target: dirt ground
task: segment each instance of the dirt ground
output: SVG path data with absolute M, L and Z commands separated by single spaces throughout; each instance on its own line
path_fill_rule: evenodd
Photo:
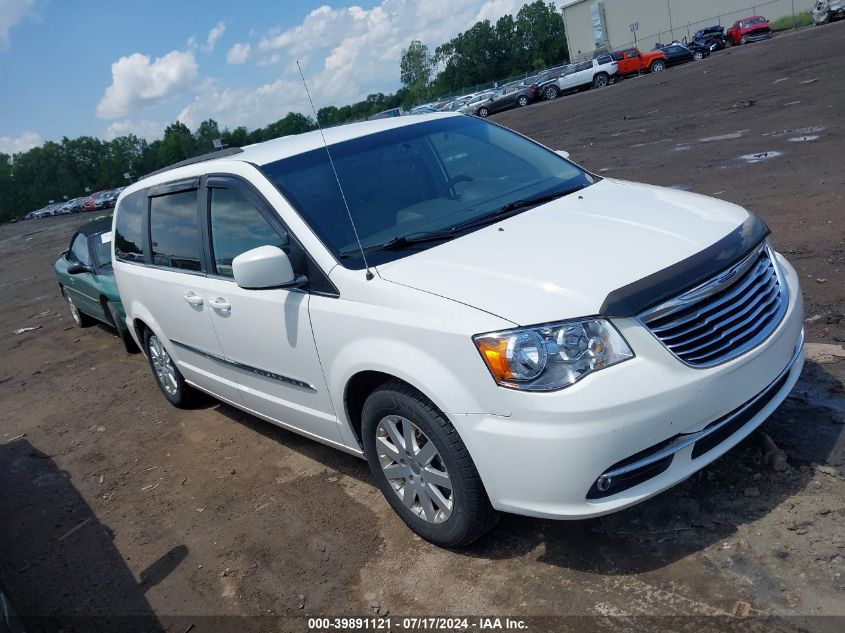
M 637 507 L 597 520 L 561 523 L 505 515 L 496 529 L 468 551 L 440 550 L 412 536 L 373 486 L 365 462 L 301 438 L 215 402 L 191 412 L 172 409 L 160 394 L 142 355 L 127 355 L 106 327 L 75 328 L 58 293 L 50 265 L 82 217 L 54 218 L 0 227 L 0 402 L 0 581 L 31 630 L 106 631 L 306 630 L 307 620 L 268 617 L 225 620 L 224 616 L 386 615 L 443 615 L 586 616 L 575 620 L 535 620 L 533 630 L 655 630 L 670 621 L 642 616 L 709 616 L 705 619 L 671 620 L 678 631 L 756 621 L 742 616 L 779 616 L 766 627 L 840 631 L 845 627 L 845 451 L 843 445 L 845 357 L 845 116 L 845 22 L 722 52 L 703 62 L 500 115 L 494 119 L 550 146 L 570 150 L 573 159 L 602 175 L 679 187 L 737 202 L 759 213 L 772 228 L 774 244 L 796 265 L 804 284 L 808 361 L 797 388 L 763 428 L 789 456 L 785 473 L 767 468 L 758 442 L 752 438 L 681 485 Z

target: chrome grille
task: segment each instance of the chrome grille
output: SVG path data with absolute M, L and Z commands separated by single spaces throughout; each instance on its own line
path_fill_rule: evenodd
M 678 359 L 693 367 L 708 367 L 730 360 L 746 352 L 766 339 L 779 323 L 787 307 L 787 292 L 769 246 L 761 246 L 740 262 L 711 280 L 640 315 L 639 319 Z

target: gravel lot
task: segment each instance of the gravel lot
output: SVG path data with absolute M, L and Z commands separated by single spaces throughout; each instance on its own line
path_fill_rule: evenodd
M 209 630 L 234 623 L 203 616 L 351 614 L 432 615 L 471 614 L 594 616 L 586 620 L 536 621 L 533 630 L 650 629 L 669 620 L 638 619 L 642 616 L 714 616 L 704 620 L 674 620 L 677 629 L 761 622 L 740 616 L 844 616 L 840 618 L 785 617 L 765 623 L 767 627 L 841 631 L 845 625 L 845 505 L 843 444 L 845 357 L 845 115 L 845 22 L 722 52 L 703 62 L 504 114 L 493 118 L 552 147 L 569 149 L 574 159 L 601 175 L 678 187 L 736 202 L 760 214 L 772 228 L 774 245 L 792 261 L 804 282 L 808 361 L 795 392 L 763 427 L 788 455 L 788 470 L 776 473 L 766 465 L 755 437 L 679 486 L 635 508 L 588 522 L 553 522 L 506 515 L 495 530 L 467 552 L 440 550 L 410 535 L 371 482 L 365 463 L 216 403 L 189 412 L 171 409 L 159 392 L 142 355 L 125 355 L 115 335 L 103 326 L 76 330 L 59 296 L 50 265 L 82 217 L 57 218 L 0 226 L 0 351 L 5 362 L 0 367 L 0 581 L 35 630 Z M 305 619 L 238 619 L 240 630 L 305 630 Z M 90 616 L 147 616 L 121 621 L 74 619 Z M 22 326 L 39 329 L 15 335 Z

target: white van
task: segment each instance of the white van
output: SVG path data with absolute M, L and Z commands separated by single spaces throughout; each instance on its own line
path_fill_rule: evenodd
M 456 114 L 434 114 L 366 122 L 325 130 L 329 152 L 319 132 L 287 137 L 193 161 L 140 180 L 121 194 L 114 219 L 114 269 L 130 331 L 145 352 L 164 396 L 176 406 L 186 406 L 199 390 L 266 420 L 368 460 L 376 482 L 395 511 L 421 537 L 446 546 L 467 545 L 491 527 L 500 511 L 562 520 L 596 516 L 636 504 L 686 478 L 733 447 L 764 421 L 792 389 L 803 365 L 802 297 L 796 272 L 767 242 L 768 229 L 756 216 L 735 205 L 691 193 L 597 177 L 534 141 L 487 121 Z

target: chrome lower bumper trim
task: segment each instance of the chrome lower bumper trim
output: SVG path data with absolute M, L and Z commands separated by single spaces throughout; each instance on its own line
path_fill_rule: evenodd
M 790 372 L 800 355 L 804 340 L 804 333 L 802 329 L 793 354 L 786 366 L 770 384 L 753 398 L 718 423 L 694 433 L 679 435 L 673 443 L 651 455 L 635 462 L 604 473 L 598 479 L 598 487 L 601 491 L 603 481 L 605 490 L 612 479 L 635 471 L 660 461 L 690 446 L 700 440 L 718 431 L 730 423 L 765 395 L 769 389 Z

